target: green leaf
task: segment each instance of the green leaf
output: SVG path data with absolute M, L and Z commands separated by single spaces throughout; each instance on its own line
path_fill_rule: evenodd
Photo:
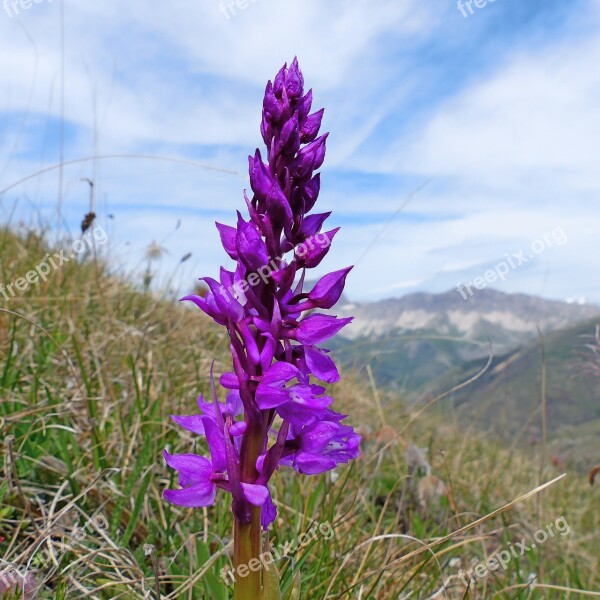
M 204 582 L 212 600 L 227 600 L 228 594 L 227 589 L 224 585 L 223 581 L 214 575 L 207 572 L 204 577 Z
M 135 499 L 134 507 L 131 513 L 126 530 L 119 542 L 126 547 L 129 543 L 137 525 L 139 515 L 143 505 L 151 479 L 152 473 L 151 469 L 149 469 L 143 479 Z
M 262 570 L 263 583 L 263 587 L 261 600 L 282 600 L 282 598 L 279 586 L 279 573 L 277 567 L 273 564 L 271 564 Z
M 284 600 L 300 600 L 301 582 L 301 574 L 299 570 L 297 570 L 294 575 L 292 585 L 289 591 Z

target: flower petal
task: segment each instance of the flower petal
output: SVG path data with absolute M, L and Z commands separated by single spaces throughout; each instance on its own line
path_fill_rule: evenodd
M 340 380 L 340 376 L 335 364 L 331 358 L 321 349 L 314 346 L 305 346 L 305 358 L 307 366 L 313 375 L 319 379 L 328 383 L 333 383 Z
M 235 373 L 230 372 L 226 372 L 221 375 L 220 380 L 221 385 L 225 388 L 230 389 L 239 389 L 240 385 L 239 386 L 239 381 Z
M 233 227 L 216 222 L 215 223 L 220 235 L 221 241 L 223 247 L 227 253 L 233 260 L 237 260 L 238 256 L 237 254 L 236 243 L 237 230 Z
M 290 398 L 289 393 L 286 389 L 267 385 L 260 383 L 257 388 L 255 397 L 257 404 L 261 410 L 268 410 L 279 406 L 289 401 Z
M 229 429 L 230 434 L 233 436 L 238 436 L 243 435 L 247 428 L 247 423 L 244 421 L 240 421 L 233 423 L 233 424 Z
M 342 328 L 353 320 L 353 317 L 339 319 L 335 316 L 319 314 L 313 314 L 301 320 L 296 330 L 296 339 L 303 344 L 314 345 L 330 338 L 339 332 Z
M 177 454 L 171 455 L 165 450 L 163 455 L 168 466 L 179 472 L 180 485 L 184 486 L 203 484 L 210 480 L 213 468 L 211 463 L 207 458 L 193 454 Z
M 319 265 L 322 260 L 328 253 L 335 235 L 339 231 L 339 228 L 323 233 L 319 233 L 309 237 L 295 248 L 295 257 L 307 268 L 314 268 Z
M 256 271 L 265 265 L 269 262 L 268 252 L 264 241 L 256 226 L 243 220 L 238 211 L 238 219 L 236 243 L 236 247 L 237 253 L 240 259 L 249 270 Z
M 268 385 L 282 385 L 291 380 L 299 375 L 299 370 L 294 365 L 281 361 L 272 365 L 263 376 L 262 383 Z
M 266 502 L 269 497 L 269 491 L 267 487 L 259 484 L 255 484 L 241 483 L 242 492 L 246 500 L 252 504 L 256 506 L 262 506 Z
M 171 419 L 176 423 L 185 429 L 191 432 L 195 433 L 199 435 L 205 435 L 205 430 L 204 425 L 202 421 L 202 415 L 180 416 L 175 415 L 171 415 Z
M 328 309 L 332 308 L 335 303 L 339 300 L 344 288 L 346 278 L 352 267 L 349 267 L 327 274 L 319 280 L 308 296 L 310 302 L 312 307 Z
M 265 502 L 262 507 L 261 516 L 261 525 L 266 532 L 271 523 L 275 521 L 277 514 L 277 510 L 275 506 L 272 501 L 270 494 Z
M 306 452 L 301 452 L 296 455 L 294 465 L 300 473 L 309 475 L 323 473 L 336 467 L 336 461 L 332 458 Z
M 197 485 L 178 490 L 164 490 L 163 495 L 166 500 L 173 504 L 181 506 L 195 508 L 213 505 L 216 494 L 216 486 Z
M 204 424 L 207 440 L 211 454 L 212 460 L 212 468 L 214 472 L 225 472 L 227 469 L 227 459 L 225 443 L 225 435 L 219 428 L 215 421 L 209 417 L 203 417 L 202 419 Z

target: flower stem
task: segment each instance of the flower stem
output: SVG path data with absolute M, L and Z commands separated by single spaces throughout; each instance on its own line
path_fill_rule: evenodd
M 261 551 L 261 507 L 250 506 L 250 522 L 243 521 L 236 515 L 234 526 L 234 565 L 236 576 L 234 591 L 234 600 L 261 600 L 261 569 L 256 570 L 248 568 L 255 565 Z M 263 449 L 264 439 L 263 429 L 260 423 L 255 423 L 253 427 L 249 427 L 244 435 L 241 451 L 241 481 L 251 483 L 255 482 L 258 475 L 256 468 L 257 459 Z M 239 567 L 242 567 L 246 577 L 240 577 Z
M 259 600 L 261 596 L 261 570 L 252 570 L 248 568 L 251 561 L 253 566 L 260 553 L 260 539 L 261 535 L 260 508 L 253 506 L 251 523 L 243 523 L 235 518 L 234 533 L 234 566 L 236 574 L 234 593 L 234 600 Z M 237 569 L 242 565 L 246 566 L 247 575 L 243 578 Z

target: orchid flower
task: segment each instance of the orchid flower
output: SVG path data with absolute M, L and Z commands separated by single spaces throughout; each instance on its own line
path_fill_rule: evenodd
M 204 507 L 213 504 L 218 488 L 231 494 L 234 519 L 234 565 L 246 564 L 261 553 L 261 530 L 270 527 L 277 515 L 269 489 L 269 481 L 279 467 L 291 467 L 301 474 L 317 475 L 358 457 L 360 437 L 350 426 L 341 423 L 347 417 L 331 410 L 332 399 L 323 384 L 339 382 L 340 376 L 328 350 L 318 347 L 353 320 L 318 312 L 331 309 L 340 298 L 350 267 L 322 276 L 310 290 L 304 290 L 307 271 L 318 266 L 327 255 L 338 229 L 321 232 L 330 213 L 311 213 L 322 185 L 318 171 L 325 159 L 327 134 L 319 135 L 324 110 L 311 112 L 312 91 L 304 92 L 304 78 L 295 59 L 289 67 L 285 64 L 265 90 L 260 130 L 266 147 L 266 163 L 259 149 L 249 159 L 249 174 L 252 198 L 244 194 L 248 213 L 246 220 L 238 211 L 235 226 L 216 223 L 224 251 L 236 263 L 232 270 L 221 268 L 219 278 L 203 278 L 209 289 L 204 297 L 191 295 L 181 299 L 195 304 L 219 325 L 227 329 L 234 371 L 222 374 L 219 384 L 228 391 L 226 403 L 219 402 L 211 370 L 212 402 L 198 398 L 199 414 L 172 417 L 176 423 L 194 434 L 206 437 L 211 459 L 193 454 L 164 454 L 168 466 L 178 471 L 180 489 L 164 491 L 165 500 L 184 507 Z M 262 597 L 260 573 L 236 581 L 235 596 L 238 600 L 256 600 Z

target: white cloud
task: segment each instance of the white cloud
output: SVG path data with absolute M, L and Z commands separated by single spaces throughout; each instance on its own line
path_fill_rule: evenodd
M 600 71 L 600 47 L 590 12 L 588 28 L 538 49 L 524 44 L 501 55 L 452 96 L 442 96 L 412 117 L 409 99 L 423 84 L 423 67 L 409 51 L 419 44 L 434 43 L 443 31 L 458 35 L 443 9 L 416 0 L 368 2 L 258 0 L 229 21 L 219 13 L 219 0 L 191 3 L 180 0 L 149 5 L 147 1 L 87 3 L 66 0 L 66 114 L 69 131 L 76 126 L 67 148 L 67 158 L 112 152 L 205 157 L 198 160 L 244 173 L 247 155 L 259 142 L 259 111 L 265 79 L 273 76 L 282 62 L 298 54 L 309 84 L 315 88 L 315 105 L 327 107 L 325 128 L 332 130 L 320 209 L 336 211 L 333 218 L 369 216 L 370 221 L 393 213 L 411 189 L 431 175 L 434 180 L 409 204 L 410 218 L 401 213 L 348 279 L 350 297 L 421 286 L 438 289 L 455 285 L 455 277 L 470 277 L 483 263 L 494 262 L 560 224 L 569 235 L 569 243 L 556 252 L 543 254 L 527 273 L 515 273 L 508 287 L 600 297 L 600 287 L 588 283 L 597 259 L 589 250 L 596 242 L 600 219 L 589 209 L 600 186 L 597 147 L 600 131 Z M 114 234 L 136 258 L 151 240 L 165 237 L 179 217 L 185 220 L 180 233 L 169 241 L 171 266 L 188 250 L 201 257 L 197 275 L 215 274 L 220 255 L 212 222 L 216 211 L 228 216 L 242 206 L 241 192 L 247 181 L 186 167 L 131 159 L 78 165 L 65 169 L 65 216 L 75 224 L 86 207 L 86 189 L 79 179 L 96 172 L 100 205 L 116 215 Z M 56 135 L 45 131 L 48 116 L 60 117 L 60 69 L 59 4 L 40 4 L 15 19 L 0 18 L 0 68 L 3 74 L 0 116 L 30 110 L 30 126 L 21 130 L 16 120 L 0 140 L 0 174 L 9 160 L 0 188 L 57 158 Z M 381 231 L 382 225 L 351 224 L 342 229 L 327 267 L 340 268 L 356 260 Z M 17 192 L 53 209 L 57 178 L 55 173 L 22 185 Z M 350 186 L 336 187 L 346 168 L 349 176 L 392 174 L 403 184 L 353 190 Z
M 514 54 L 507 63 L 492 74 L 443 104 L 424 129 L 414 133 L 414 141 L 404 153 L 400 162 L 387 162 L 388 168 L 460 178 L 467 181 L 484 181 L 495 186 L 501 178 L 511 178 L 522 183 L 529 178 L 539 184 L 549 180 L 577 190 L 600 185 L 597 141 L 600 137 L 600 106 L 597 101 L 600 90 L 600 73 L 597 68 L 600 58 L 600 42 L 596 35 L 576 41 L 570 39 L 553 47 Z

